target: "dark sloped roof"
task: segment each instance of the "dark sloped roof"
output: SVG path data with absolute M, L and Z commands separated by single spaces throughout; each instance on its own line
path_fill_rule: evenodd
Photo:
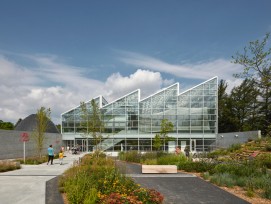
M 20 122 L 15 128 L 15 130 L 20 131 L 32 131 L 36 128 L 37 124 L 37 114 L 31 114 Z M 59 133 L 58 129 L 56 127 L 52 121 L 50 119 L 48 122 L 48 126 L 46 132 L 49 133 Z

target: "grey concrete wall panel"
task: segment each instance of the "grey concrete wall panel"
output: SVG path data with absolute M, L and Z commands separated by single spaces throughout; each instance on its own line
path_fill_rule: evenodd
M 4 130 L 0 130 L 0 159 L 6 159 L 23 158 L 24 152 L 24 145 L 22 141 L 20 141 L 22 132 L 23 133 L 27 133 L 29 136 L 29 141 L 25 143 L 25 151 L 26 157 L 30 157 L 37 156 L 36 144 L 35 143 L 30 131 L 24 131 Z M 47 149 L 51 143 L 55 149 L 55 153 L 59 151 L 62 145 L 62 135 L 58 133 L 46 133 L 45 135 L 45 139 L 43 148 L 42 152 L 45 156 L 47 153 Z
M 236 143 L 242 144 L 249 141 L 250 140 L 255 140 L 259 138 L 261 138 L 261 131 L 248 131 L 246 132 L 240 132 L 224 133 L 220 133 L 217 135 L 216 146 L 218 148 L 227 148 L 231 146 L 233 144 L 238 144 Z

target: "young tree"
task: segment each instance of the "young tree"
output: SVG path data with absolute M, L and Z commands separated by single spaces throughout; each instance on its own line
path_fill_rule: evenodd
M 102 138 L 102 133 L 104 129 L 104 124 L 103 122 L 101 113 L 99 108 L 95 101 L 92 98 L 91 102 L 91 106 L 89 107 L 87 107 L 86 103 L 82 102 L 81 103 L 80 107 L 81 107 L 82 114 L 81 115 L 82 122 L 81 123 L 81 127 L 83 127 L 83 136 L 85 137 L 87 142 L 87 146 L 86 150 L 88 151 L 88 138 L 91 136 L 94 140 L 95 148 L 98 149 L 99 149 L 98 144 L 101 142 Z
M 42 150 L 44 145 L 45 135 L 46 130 L 48 126 L 48 123 L 50 119 L 51 110 L 49 109 L 51 108 L 47 109 L 45 107 L 41 107 L 41 108 L 37 110 L 36 119 L 37 125 L 35 129 L 33 130 L 32 135 L 33 138 L 36 144 L 37 153 L 41 159 L 42 154 Z
M 244 52 L 245 53 L 241 54 L 237 51 L 236 56 L 232 56 L 233 60 L 233 63 L 243 65 L 244 69 L 242 73 L 237 74 L 233 75 L 238 78 L 252 78 L 259 84 L 266 83 L 263 79 L 268 80 L 270 84 L 271 77 L 270 73 L 271 69 L 271 62 L 270 60 L 271 48 L 267 48 L 265 47 L 269 38 L 270 34 L 271 33 L 267 33 L 264 38 L 263 41 L 256 40 L 249 43 L 249 46 L 244 48 Z
M 153 140 L 153 146 L 155 150 L 159 150 L 162 144 L 161 139 L 159 134 L 156 134 Z
M 167 142 L 171 139 L 168 135 L 168 133 L 173 131 L 174 126 L 172 122 L 167 119 L 163 119 L 161 122 L 161 127 L 159 135 L 160 137 L 163 141 L 164 147 L 164 152 L 165 150 L 165 146 L 166 142 Z
M 259 115 L 261 118 L 262 130 L 264 134 L 271 121 L 271 61 L 270 57 L 271 53 L 271 47 L 267 48 L 267 44 L 270 34 L 271 33 L 267 33 L 262 41 L 257 40 L 249 43 L 248 47 L 244 47 L 244 51 L 241 55 L 238 51 L 236 55 L 237 56 L 233 56 L 233 63 L 242 65 L 244 68 L 243 73 L 235 74 L 235 77 L 253 79 L 257 85 L 261 93 L 259 101 L 261 105 Z

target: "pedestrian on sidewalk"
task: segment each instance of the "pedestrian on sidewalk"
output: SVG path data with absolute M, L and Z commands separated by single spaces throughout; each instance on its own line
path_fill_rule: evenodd
M 64 152 L 61 150 L 60 149 L 59 156 L 60 165 L 64 164 L 63 163 Z
M 184 150 L 186 157 L 189 158 L 190 153 L 190 149 L 189 146 L 186 146 Z
M 53 165 L 54 154 L 54 150 L 51 144 L 48 149 L 48 159 L 47 166 L 51 160 L 51 165 Z

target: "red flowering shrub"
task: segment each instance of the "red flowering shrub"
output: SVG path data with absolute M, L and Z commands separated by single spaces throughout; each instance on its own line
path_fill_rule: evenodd
M 105 195 L 100 201 L 101 204 L 143 204 L 142 202 L 138 200 L 137 196 L 129 196 L 123 195 L 119 193 L 112 193 L 108 195 Z
M 163 195 L 156 191 L 157 190 L 151 189 L 139 188 L 133 192 L 132 195 L 138 196 L 139 200 L 143 201 L 144 204 L 146 203 L 151 204 L 160 204 L 162 203 L 164 199 Z
M 109 194 L 100 196 L 100 202 L 98 203 L 105 204 L 160 204 L 163 202 L 164 198 L 160 193 L 153 189 L 137 188 L 139 189 L 137 189 L 129 195 L 113 192 Z

